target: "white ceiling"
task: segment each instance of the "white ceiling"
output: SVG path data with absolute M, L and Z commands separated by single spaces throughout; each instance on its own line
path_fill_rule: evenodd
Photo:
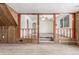
M 8 5 L 13 8 L 13 9 L 19 13 L 73 13 L 79 11 L 79 4 L 77 3 L 78 4 L 74 3 L 7 3 L 7 5 Z

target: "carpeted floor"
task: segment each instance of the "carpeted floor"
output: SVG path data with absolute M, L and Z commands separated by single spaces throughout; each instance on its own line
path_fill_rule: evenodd
M 0 54 L 3 55 L 71 55 L 69 54 L 73 55 L 77 54 L 78 56 L 79 52 L 79 46 L 73 45 L 57 44 L 55 43 L 42 43 L 38 44 L 0 44 Z

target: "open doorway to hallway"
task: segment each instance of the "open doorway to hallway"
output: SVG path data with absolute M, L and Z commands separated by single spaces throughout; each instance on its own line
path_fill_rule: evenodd
M 40 44 L 42 42 L 50 42 L 54 41 L 54 35 L 53 35 L 54 33 L 53 28 L 54 30 L 54 22 L 53 15 L 39 15 L 39 40 Z

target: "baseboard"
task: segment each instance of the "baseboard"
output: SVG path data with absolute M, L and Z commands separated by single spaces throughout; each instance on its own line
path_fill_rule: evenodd
M 79 42 L 76 42 L 77 45 L 79 45 Z
M 76 45 L 76 41 L 61 41 L 58 43 L 67 44 L 71 44 Z

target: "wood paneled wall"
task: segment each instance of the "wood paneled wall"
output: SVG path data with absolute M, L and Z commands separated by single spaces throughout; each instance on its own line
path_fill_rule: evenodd
M 17 31 L 15 26 L 0 26 L 0 43 L 16 43 L 17 35 Z
M 32 38 L 22 38 L 18 37 L 18 33 L 19 35 L 18 31 L 18 27 L 16 26 L 0 26 L 0 43 L 12 43 L 10 44 L 17 43 L 15 44 L 20 43 L 38 43 L 37 38 L 36 40 L 36 36 L 32 36 Z
M 79 12 L 77 12 L 76 15 L 76 37 L 77 43 L 79 46 Z

